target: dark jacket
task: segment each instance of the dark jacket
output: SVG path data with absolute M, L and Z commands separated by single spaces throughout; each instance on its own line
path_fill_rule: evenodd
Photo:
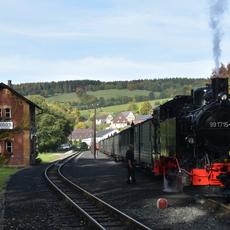
M 127 163 L 129 159 L 130 160 L 133 167 L 134 165 L 134 154 L 133 150 L 129 149 L 128 149 L 126 153 L 126 159 Z

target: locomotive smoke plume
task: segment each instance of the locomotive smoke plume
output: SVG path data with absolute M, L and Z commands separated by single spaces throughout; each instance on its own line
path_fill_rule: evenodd
M 221 28 L 221 24 L 220 22 L 224 12 L 226 10 L 227 6 L 227 0 L 209 0 L 210 4 L 210 25 L 213 32 L 213 55 L 215 64 L 215 68 L 216 76 L 219 76 L 219 68 L 220 62 L 221 50 L 220 45 L 223 33 L 222 32 Z

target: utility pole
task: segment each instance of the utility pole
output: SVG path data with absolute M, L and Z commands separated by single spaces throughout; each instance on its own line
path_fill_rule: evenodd
M 94 112 L 93 127 L 93 149 L 94 159 L 96 159 L 96 104 L 94 108 Z

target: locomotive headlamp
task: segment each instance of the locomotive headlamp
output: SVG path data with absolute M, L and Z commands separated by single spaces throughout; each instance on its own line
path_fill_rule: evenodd
M 228 98 L 227 94 L 223 93 L 220 93 L 218 96 L 219 100 L 222 101 L 226 101 Z
M 224 101 L 228 99 L 226 98 L 228 98 L 226 94 L 225 94 L 221 96 L 221 100 Z
M 194 137 L 190 136 L 186 137 L 185 139 L 190 145 L 191 143 L 191 145 L 195 143 Z

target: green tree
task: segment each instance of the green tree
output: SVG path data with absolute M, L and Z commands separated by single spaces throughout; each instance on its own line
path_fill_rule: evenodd
M 59 103 L 48 103 L 43 97 L 39 96 L 33 96 L 28 98 L 42 108 L 42 112 L 38 113 L 36 117 L 37 128 L 38 150 L 41 152 L 46 152 L 53 151 L 57 150 L 60 145 L 67 142 L 69 134 L 72 132 L 75 120 L 77 119 L 76 116 L 80 117 L 80 111 L 76 109 L 72 108 L 67 104 L 64 105 Z
M 134 102 L 130 102 L 128 105 L 128 109 L 127 107 L 128 111 L 134 111 L 134 112 L 138 111 L 138 107 Z
M 144 101 L 146 102 L 141 103 L 139 109 L 139 113 L 143 115 L 146 115 L 151 113 L 152 111 L 152 107 L 149 101 Z
M 69 122 L 69 121 L 62 117 L 63 118 L 54 116 L 56 115 L 51 114 L 43 113 L 45 114 L 40 114 L 39 117 L 37 124 L 37 128 L 38 148 L 40 152 L 43 152 L 56 151 L 60 145 L 67 142 L 68 137 L 71 132 L 72 128 Z

